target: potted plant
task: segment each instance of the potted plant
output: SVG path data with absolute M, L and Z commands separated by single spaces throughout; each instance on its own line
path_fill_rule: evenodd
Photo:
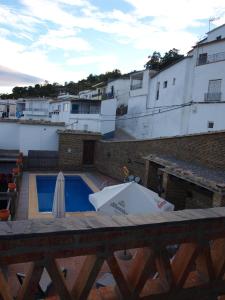
M 0 220 L 3 221 L 7 221 L 10 215 L 10 211 L 7 209 L 1 209 L 0 212 Z
M 14 192 L 16 189 L 16 183 L 8 183 L 8 189 L 10 192 Z

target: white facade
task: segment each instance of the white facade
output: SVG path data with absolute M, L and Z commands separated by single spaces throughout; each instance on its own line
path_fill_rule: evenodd
M 109 98 L 115 98 L 117 101 L 117 107 L 124 105 L 124 106 L 128 105 L 129 94 L 130 90 L 130 79 L 124 78 L 120 78 L 108 82 L 107 84 L 106 91 L 106 96 Z
M 128 111 L 126 115 L 117 118 L 117 126 L 123 128 L 129 133 L 137 138 L 150 138 L 179 135 L 204 132 L 215 130 L 225 130 L 225 119 L 223 115 L 225 107 L 225 24 L 217 29 L 215 29 L 208 33 L 208 37 L 199 43 L 189 52 L 187 57 L 157 73 L 152 76 L 147 69 L 142 71 L 143 75 L 134 80 L 134 90 L 130 90 L 130 97 L 128 101 Z
M 68 129 L 81 130 L 101 133 L 103 135 L 108 136 L 113 135 L 115 130 L 116 108 L 117 103 L 115 99 L 104 100 L 100 101 L 94 100 L 84 100 L 78 99 L 71 101 L 55 101 L 51 102 L 50 107 L 51 120 L 55 122 L 65 122 Z
M 96 94 L 96 91 L 94 90 L 82 90 L 84 91 L 80 91 L 78 95 L 80 99 L 90 99 L 90 101 L 93 97 L 92 96 Z
M 0 99 L 0 117 L 15 118 L 16 116 L 16 100 L 12 99 Z
M 39 120 L 49 120 L 49 99 L 43 98 L 30 98 L 26 99 L 25 100 L 25 109 L 23 112 L 23 117 L 24 119 Z
M 27 156 L 29 150 L 41 150 L 58 151 L 58 137 L 57 130 L 64 129 L 64 126 L 47 125 L 37 124 L 34 125 L 21 122 L 6 121 L 8 122 L 0 122 L 0 149 L 9 150 L 18 150 Z

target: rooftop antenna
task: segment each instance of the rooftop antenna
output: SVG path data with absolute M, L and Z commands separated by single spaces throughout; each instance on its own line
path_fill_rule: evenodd
M 209 20 L 209 32 L 211 27 L 211 22 L 213 22 L 220 19 L 220 17 L 210 17 Z

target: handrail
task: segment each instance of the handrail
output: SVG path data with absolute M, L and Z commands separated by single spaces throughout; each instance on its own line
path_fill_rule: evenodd
M 43 268 L 47 269 L 61 299 L 104 299 L 100 296 L 105 293 L 114 299 L 202 299 L 208 294 L 217 296 L 225 293 L 225 282 L 223 278 L 225 267 L 225 207 L 217 207 L 219 208 L 188 210 L 140 216 L 105 216 L 97 214 L 85 217 L 79 216 L 60 219 L 48 219 L 7 222 L 0 223 L 0 264 L 5 265 L 33 261 L 26 284 L 22 286 L 18 293 L 31 293 L 34 289 L 34 281 L 37 287 Z M 56 259 L 83 255 L 87 256 L 79 274 L 71 290 L 67 286 L 58 266 Z M 102 266 L 106 260 L 117 284 L 117 287 L 100 288 L 98 293 L 92 287 Z M 135 257 L 132 259 L 128 275 L 123 274 L 120 265 L 120 261 L 116 259 L 115 252 L 119 250 L 137 248 Z M 0 270 L 0 280 L 4 281 L 5 290 L 0 290 L 0 294 L 6 295 L 4 299 L 13 299 L 8 297 L 10 292 L 7 281 L 1 276 L 2 272 Z M 173 255 L 173 260 L 170 259 L 168 249 L 172 245 L 180 245 L 178 250 Z M 191 277 L 194 272 L 195 278 Z

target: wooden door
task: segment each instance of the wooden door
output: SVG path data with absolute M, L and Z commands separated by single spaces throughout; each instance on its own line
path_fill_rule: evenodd
M 86 140 L 88 141 L 83 141 L 83 164 L 86 165 L 90 165 L 94 164 L 94 155 L 95 145 L 95 141 L 91 140 Z

